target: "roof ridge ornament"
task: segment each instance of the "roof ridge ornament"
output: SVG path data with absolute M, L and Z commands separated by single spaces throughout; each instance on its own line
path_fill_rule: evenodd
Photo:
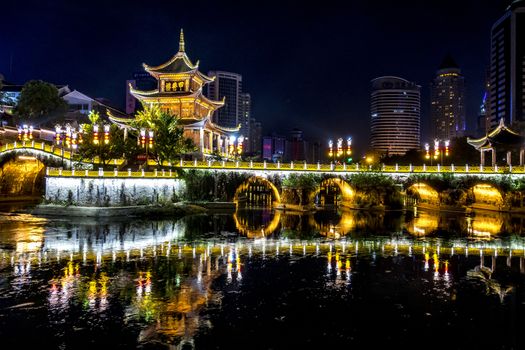
M 179 52 L 185 52 L 185 46 L 184 35 L 183 28 L 181 28 L 180 33 L 179 48 Z

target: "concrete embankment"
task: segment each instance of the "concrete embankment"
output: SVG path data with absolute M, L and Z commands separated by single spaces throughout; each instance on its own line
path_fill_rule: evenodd
M 57 217 L 145 217 L 149 218 L 156 217 L 179 217 L 187 215 L 192 215 L 206 213 L 206 209 L 200 206 L 187 204 L 177 203 L 172 205 L 162 205 L 164 206 L 152 205 L 122 206 L 108 207 L 65 206 L 50 204 L 45 204 L 39 205 L 29 211 L 32 215 L 37 215 Z

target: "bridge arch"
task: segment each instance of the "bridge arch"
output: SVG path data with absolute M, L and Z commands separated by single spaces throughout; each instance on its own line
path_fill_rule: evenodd
M 263 195 L 271 194 L 270 206 L 274 206 L 278 205 L 281 201 L 281 196 L 278 189 L 272 182 L 265 178 L 260 176 L 255 175 L 250 177 L 241 183 L 237 188 L 234 195 L 233 199 L 235 203 L 245 202 L 254 203 L 256 200 L 255 196 L 259 193 Z
M 310 202 L 315 202 L 316 198 L 321 192 L 323 188 L 329 188 L 329 186 L 338 188 L 341 196 L 341 201 L 344 203 L 350 203 L 354 201 L 356 193 L 356 191 L 349 183 L 342 179 L 337 177 L 330 177 L 332 178 L 327 178 L 321 181 L 321 182 L 315 191 L 312 192 L 310 196 Z
M 0 163 L 0 195 L 19 196 L 38 196 L 43 194 L 44 190 L 44 186 L 45 164 L 37 158 L 33 156 L 19 155 L 10 155 L 10 157 L 4 157 Z
M 414 198 L 418 201 L 418 204 L 426 204 L 439 206 L 440 202 L 440 197 L 438 192 L 433 187 L 426 183 L 422 182 L 417 182 L 410 186 L 406 191 L 408 195 Z
M 240 234 L 248 238 L 263 238 L 268 236 L 274 233 L 279 226 L 281 219 L 281 212 L 277 210 L 273 210 L 271 214 L 272 215 L 270 220 L 266 222 L 256 223 L 251 222 L 250 218 L 240 215 L 239 211 L 235 212 L 233 217 L 234 219 L 235 225 Z
M 468 192 L 468 204 L 470 204 L 474 207 L 477 207 L 485 209 L 499 210 L 503 209 L 504 205 L 504 196 L 500 189 L 493 185 L 488 183 L 478 183 L 470 188 Z

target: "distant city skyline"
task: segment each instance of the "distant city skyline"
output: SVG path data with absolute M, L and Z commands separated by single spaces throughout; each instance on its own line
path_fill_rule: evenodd
M 190 56 L 203 61 L 202 70 L 221 70 L 237 72 L 245 77 L 244 89 L 252 94 L 253 106 L 252 116 L 261 121 L 266 134 L 274 130 L 286 133 L 296 127 L 301 128 L 309 139 L 327 140 L 336 136 L 353 136 L 355 149 L 363 151 L 368 147 L 369 131 L 369 80 L 384 75 L 399 75 L 422 86 L 427 86 L 444 54 L 450 52 L 462 68 L 467 81 L 466 102 L 468 130 L 473 131 L 483 92 L 485 73 L 490 61 L 490 29 L 511 2 L 467 1 L 399 1 L 395 2 L 351 3 L 344 6 L 316 6 L 279 3 L 279 12 L 270 2 L 253 12 L 252 8 L 229 4 L 197 3 L 182 7 L 170 3 L 154 6 L 138 2 L 114 2 L 110 5 L 96 0 L 85 5 L 84 11 L 61 0 L 50 6 L 41 3 L 27 4 L 9 3 L 4 6 L 4 26 L 10 29 L 0 34 L 3 47 L 0 57 L 0 70 L 10 82 L 22 83 L 31 79 L 41 79 L 58 84 L 67 84 L 92 96 L 109 98 L 116 107 L 125 108 L 125 91 L 123 85 L 144 61 L 158 65 L 176 53 L 179 27 L 185 28 Z M 422 138 L 429 137 L 429 91 L 422 90 Z M 328 86 L 323 78 L 328 68 L 338 73 Z M 236 17 L 239 21 L 223 21 L 227 16 Z M 97 8 L 95 17 L 91 8 Z M 441 25 L 446 18 L 448 26 Z

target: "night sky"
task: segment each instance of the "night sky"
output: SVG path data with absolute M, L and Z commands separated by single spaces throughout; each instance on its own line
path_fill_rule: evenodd
M 396 75 L 418 83 L 422 88 L 422 142 L 428 141 L 429 84 L 444 55 L 450 53 L 460 66 L 466 78 L 468 128 L 473 130 L 482 96 L 485 70 L 489 62 L 490 28 L 511 1 L 456 0 L 318 1 L 313 4 L 265 1 L 260 7 L 251 1 L 232 3 L 224 1 L 65 1 L 9 1 L 2 4 L 0 29 L 0 71 L 9 82 L 22 83 L 31 79 L 40 79 L 59 84 L 66 84 L 90 96 L 109 98 L 115 106 L 124 108 L 125 82 L 136 71 L 140 71 L 143 61 L 153 66 L 163 63 L 177 52 L 180 27 L 184 28 L 187 53 L 192 61 L 200 60 L 201 71 L 224 70 L 243 74 L 243 91 L 251 93 L 253 102 L 252 116 L 262 121 L 265 134 L 275 130 L 284 135 L 293 127 L 304 129 L 307 140 L 324 140 L 352 135 L 360 151 L 368 145 L 369 126 L 370 80 L 383 75 Z

